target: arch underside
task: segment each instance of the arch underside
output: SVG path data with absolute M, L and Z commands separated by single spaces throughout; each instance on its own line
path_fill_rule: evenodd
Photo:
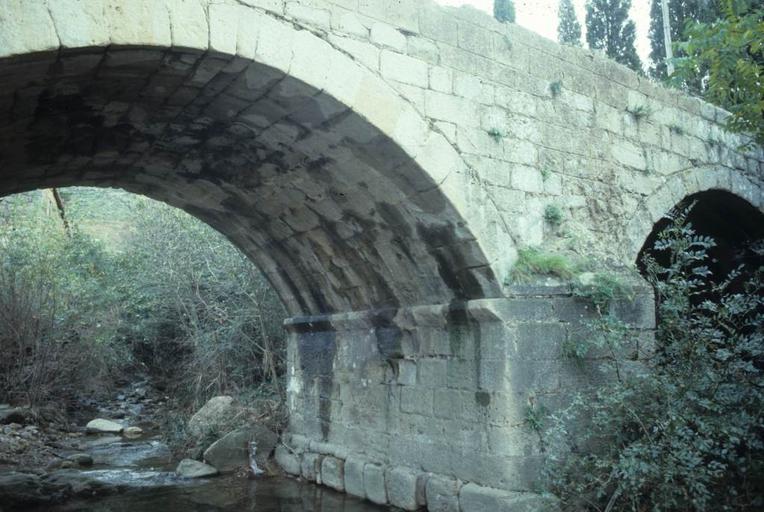
M 704 262 L 711 272 L 710 280 L 718 284 L 722 282 L 734 271 L 741 270 L 746 275 L 764 266 L 764 256 L 761 252 L 764 241 L 764 213 L 743 198 L 723 189 L 710 189 L 685 196 L 672 210 L 685 214 L 685 221 L 697 235 L 711 238 L 715 243 L 708 251 L 708 259 Z M 671 225 L 673 216 L 666 216 L 657 221 L 646 239 L 635 262 L 642 273 L 646 272 L 645 256 L 649 256 L 657 261 L 664 267 L 670 266 L 670 255 L 665 251 L 656 250 L 655 246 L 661 233 Z
M 275 69 L 247 59 L 209 52 L 159 48 L 109 47 L 34 54 L 0 60 L 0 196 L 36 188 L 78 185 L 118 187 L 169 203 L 192 214 L 222 232 L 260 267 L 277 289 L 291 314 L 300 315 L 409 306 L 499 296 L 499 287 L 472 233 L 429 175 L 391 139 L 352 110 L 324 92 Z

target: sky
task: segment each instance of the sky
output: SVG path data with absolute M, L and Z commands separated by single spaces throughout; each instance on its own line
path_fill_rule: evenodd
M 520 25 L 551 39 L 557 40 L 557 27 L 558 21 L 557 10 L 560 0 L 515 0 L 516 14 L 516 22 Z M 632 0 L 631 16 L 637 27 L 637 50 L 643 63 L 647 62 L 650 50 L 650 45 L 648 37 L 650 0 Z M 438 3 L 451 6 L 470 5 L 492 14 L 493 0 L 434 0 Z M 584 5 L 586 0 L 573 0 L 580 23 L 584 26 Z

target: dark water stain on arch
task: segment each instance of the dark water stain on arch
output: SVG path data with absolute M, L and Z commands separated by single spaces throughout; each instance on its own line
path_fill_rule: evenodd
M 466 260 L 458 249 L 459 242 L 456 236 L 453 224 L 449 223 L 444 225 L 426 225 L 419 223 L 417 227 L 417 232 L 424 242 L 430 255 L 436 260 L 440 276 L 452 291 L 457 300 L 466 300 L 480 298 L 487 296 L 482 286 L 467 264 Z
M 337 349 L 337 334 L 334 327 L 326 318 L 318 317 L 314 321 L 309 318 L 293 326 L 294 334 L 297 338 L 297 349 L 303 389 L 316 389 L 317 393 L 307 394 L 314 397 L 317 403 L 307 404 L 305 413 L 307 422 L 311 418 L 315 418 L 323 440 L 328 440 L 330 431 L 332 407 L 331 396 L 333 381 L 333 373 L 334 361 Z

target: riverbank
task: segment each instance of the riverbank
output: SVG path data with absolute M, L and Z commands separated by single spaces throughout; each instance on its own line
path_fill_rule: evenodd
M 242 405 L 231 397 L 214 397 L 189 420 L 173 408 L 170 398 L 151 386 L 147 379 L 137 379 L 114 392 L 109 399 L 78 399 L 60 407 L 31 408 L 0 406 L 0 512 L 23 510 L 90 510 L 105 504 L 103 510 L 121 510 L 117 504 L 135 499 L 138 505 L 167 496 L 188 506 L 176 510 L 195 510 L 193 503 L 203 505 L 212 499 L 219 506 L 238 506 L 260 487 L 269 496 L 274 494 L 273 488 L 293 487 L 292 483 L 274 484 L 262 482 L 275 478 L 277 483 L 284 479 L 270 457 L 279 435 L 264 425 L 279 426 L 280 412 L 266 400 L 260 411 Z M 189 479 L 177 463 L 184 458 L 202 459 L 218 466 L 210 471 L 211 475 L 223 474 L 209 479 Z M 258 481 L 251 480 L 253 467 L 257 467 Z M 144 510 L 171 509 L 152 505 Z

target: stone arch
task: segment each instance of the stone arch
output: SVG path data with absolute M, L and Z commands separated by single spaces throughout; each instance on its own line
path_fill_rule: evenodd
M 501 295 L 491 264 L 499 257 L 486 255 L 477 232 L 463 219 L 468 199 L 449 177 L 462 171 L 464 164 L 455 149 L 385 82 L 311 30 L 260 9 L 234 2 L 214 3 L 204 0 L 55 2 L 11 0 L 0 22 L 0 195 L 42 187 L 75 185 L 116 186 L 158 199 L 188 211 L 221 231 L 257 263 L 279 292 L 291 314 L 300 315 L 442 303 Z M 505 233 L 493 233 L 490 239 L 511 253 L 513 245 Z
M 764 243 L 764 214 L 748 201 L 733 193 L 720 189 L 711 189 L 685 196 L 676 207 L 683 208 L 693 207 L 687 212 L 687 221 L 698 235 L 711 237 L 715 242 L 714 246 L 708 249 L 708 257 L 705 263 L 711 271 L 710 280 L 719 284 L 734 271 L 742 267 L 745 276 L 764 265 L 764 258 L 759 252 L 758 246 Z M 656 222 L 644 243 L 636 262 L 641 273 L 645 274 L 644 256 L 648 254 L 664 266 L 669 265 L 669 255 L 664 252 L 653 250 L 658 236 L 672 221 L 665 217 Z
M 672 174 L 651 194 L 645 197 L 635 210 L 626 226 L 626 238 L 624 246 L 624 260 L 635 263 L 645 242 L 656 225 L 667 213 L 684 199 L 698 193 L 710 190 L 719 190 L 728 192 L 745 200 L 760 211 L 764 210 L 764 199 L 758 186 L 740 172 L 726 167 L 706 166 L 691 168 Z

